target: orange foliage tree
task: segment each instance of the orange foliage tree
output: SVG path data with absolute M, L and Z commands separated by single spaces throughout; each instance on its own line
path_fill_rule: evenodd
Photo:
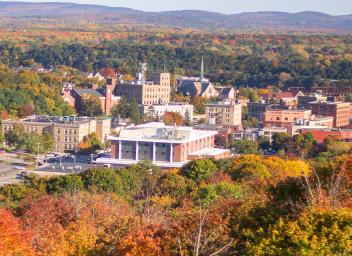
M 11 212 L 4 209 L 0 209 L 0 256 L 13 256 L 18 255 L 25 256 L 34 255 L 31 245 L 31 233 L 27 232 L 22 229 L 20 224 L 20 220 L 14 217 Z

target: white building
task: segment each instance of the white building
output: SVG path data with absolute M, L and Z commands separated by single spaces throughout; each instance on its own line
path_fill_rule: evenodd
M 193 113 L 194 109 L 193 105 L 182 103 L 171 103 L 167 104 L 157 104 L 149 106 L 143 105 L 140 106 L 142 116 L 143 115 L 149 115 L 157 117 L 163 117 L 163 115 L 167 112 L 173 112 L 178 113 L 184 118 L 188 118 L 191 122 L 193 119 Z
M 97 159 L 97 164 L 128 165 L 138 163 L 139 161 L 148 160 L 152 161 L 155 165 L 167 168 L 181 167 L 186 163 L 191 160 L 199 158 L 208 158 L 212 157 L 216 159 L 222 158 L 230 156 L 230 151 L 225 149 L 216 149 L 214 140 L 217 133 L 216 131 L 200 130 L 193 129 L 192 127 L 182 127 L 168 126 L 162 123 L 151 122 L 151 123 L 129 127 L 122 129 L 118 136 L 111 136 L 107 138 L 111 141 L 111 158 L 103 158 Z

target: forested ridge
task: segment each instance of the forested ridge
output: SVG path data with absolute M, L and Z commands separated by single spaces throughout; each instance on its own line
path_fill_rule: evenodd
M 73 67 L 85 72 L 91 72 L 107 66 L 114 67 L 122 73 L 132 75 L 137 71 L 139 62 L 144 61 L 148 63 L 151 72 L 161 70 L 165 68 L 176 75 L 199 75 L 201 55 L 205 60 L 206 75 L 214 82 L 239 86 L 246 86 L 262 88 L 272 85 L 282 88 L 292 86 L 302 86 L 306 87 L 332 85 L 331 80 L 338 80 L 337 85 L 349 85 L 352 74 L 351 35 L 273 35 L 231 34 L 177 33 L 170 35 L 165 32 L 153 34 L 139 32 L 123 38 L 94 42 L 95 39 L 99 39 L 99 34 L 92 35 L 89 40 L 83 38 L 81 42 L 66 41 L 62 38 L 56 43 L 45 40 L 48 42 L 40 42 L 29 39 L 21 43 L 9 42 L 1 42 L 0 47 L 0 60 L 10 66 L 18 66 L 29 60 L 33 60 L 47 68 L 52 68 L 61 65 Z

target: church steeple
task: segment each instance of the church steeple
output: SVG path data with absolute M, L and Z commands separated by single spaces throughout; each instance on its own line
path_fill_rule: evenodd
M 202 84 L 204 81 L 204 58 L 202 55 L 201 64 L 201 75 L 200 80 Z

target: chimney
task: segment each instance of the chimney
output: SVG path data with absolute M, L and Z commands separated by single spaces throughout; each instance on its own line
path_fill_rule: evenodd
M 112 100 L 112 85 L 108 84 L 106 84 L 105 87 L 105 111 L 104 111 L 106 115 L 107 115 L 111 114 Z

